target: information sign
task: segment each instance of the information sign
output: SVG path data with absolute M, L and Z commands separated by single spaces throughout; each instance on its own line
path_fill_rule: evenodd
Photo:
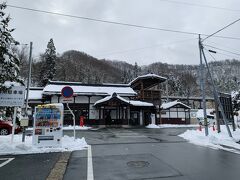
M 2 92 L 0 92 L 0 106 L 9 107 L 22 107 L 24 105 L 25 97 L 25 87 L 23 86 L 15 86 L 11 87 L 9 90 Z

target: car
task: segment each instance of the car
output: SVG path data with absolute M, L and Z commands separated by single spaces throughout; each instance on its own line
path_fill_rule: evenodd
M 8 135 L 12 133 L 12 126 L 13 126 L 11 122 L 9 121 L 0 120 L 0 135 Z M 16 127 L 15 130 L 15 134 L 19 133 L 21 130 L 21 128 L 20 127 Z

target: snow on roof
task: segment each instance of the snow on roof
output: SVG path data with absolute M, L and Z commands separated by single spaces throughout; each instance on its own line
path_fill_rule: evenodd
M 139 76 L 131 81 L 129 84 L 130 85 L 136 81 L 140 79 L 155 78 L 157 78 L 165 81 L 166 79 L 167 81 L 167 78 L 154 74 L 150 73 L 145 75 Z
M 109 101 L 111 98 L 115 97 L 121 101 L 122 101 L 133 106 L 155 106 L 151 103 L 143 102 L 143 101 L 127 100 L 124 98 L 115 93 L 114 93 L 110 96 L 108 96 L 95 102 L 94 106 L 101 103 Z
M 76 84 L 69 84 L 69 86 L 73 88 L 74 94 L 78 94 L 97 95 L 112 95 L 114 92 L 118 94 L 129 96 L 135 96 L 136 94 L 136 92 L 130 87 L 126 85 L 94 85 Z M 48 84 L 43 90 L 43 94 L 60 94 L 63 87 L 68 86 L 67 84 Z
M 129 101 L 131 105 L 136 106 L 155 106 L 151 103 L 140 101 L 131 100 Z
M 128 103 L 130 102 L 125 99 L 119 96 L 118 94 L 114 93 L 111 95 L 106 97 L 95 102 L 94 106 L 101 103 L 106 102 L 113 98 L 114 97 L 115 97 L 121 101 L 126 102 L 124 103 Z
M 181 105 L 189 109 L 190 109 L 192 108 L 188 106 L 183 103 L 176 100 L 176 101 L 169 102 L 167 103 L 163 103 L 161 106 L 162 109 L 168 109 L 176 105 Z

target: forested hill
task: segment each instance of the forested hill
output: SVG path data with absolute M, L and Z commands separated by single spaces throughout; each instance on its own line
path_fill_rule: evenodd
M 123 61 L 100 60 L 85 53 L 73 50 L 70 50 L 57 57 L 56 64 L 56 74 L 53 80 L 66 81 L 71 81 L 87 83 L 127 83 L 137 76 L 148 73 L 154 73 L 163 76 L 168 77 L 169 91 L 170 95 L 183 96 L 190 96 L 199 95 L 199 70 L 197 65 L 176 65 L 158 62 L 145 66 L 140 67 L 136 63 L 133 65 Z M 226 60 L 209 63 L 211 71 L 220 91 L 229 92 L 240 89 L 240 61 L 236 60 Z M 36 62 L 33 65 L 32 85 L 38 86 L 41 78 L 41 64 L 44 62 L 41 60 Z M 26 70 L 27 62 L 24 62 L 24 58 L 22 58 L 21 75 L 26 80 Z M 167 86 L 162 85 L 163 93 L 166 87 Z M 209 94 L 210 89 L 207 82 L 208 94 Z
M 132 72 L 126 74 L 132 77 L 126 79 L 130 79 L 134 77 L 134 73 L 139 75 L 149 73 L 154 73 L 168 78 L 169 90 L 170 95 L 183 96 L 191 96 L 200 95 L 199 76 L 199 65 L 176 65 L 158 62 L 159 63 L 154 63 L 147 66 L 140 67 L 136 65 L 125 64 L 127 62 L 111 61 L 110 62 L 114 67 L 118 67 L 124 72 Z M 229 93 L 236 91 L 240 89 L 240 60 L 224 60 L 222 61 L 215 61 L 209 63 L 210 70 L 212 74 L 219 91 Z M 207 75 L 207 94 L 210 95 L 211 91 L 209 75 Z M 165 90 L 166 86 L 163 86 L 162 89 Z

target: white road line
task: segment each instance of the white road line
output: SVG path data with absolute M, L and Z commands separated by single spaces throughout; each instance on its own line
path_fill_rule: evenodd
M 88 161 L 87 176 L 87 180 L 94 180 L 93 170 L 92 157 L 92 152 L 91 145 L 89 145 L 88 148 Z
M 0 158 L 0 161 L 5 160 L 7 161 L 4 161 L 4 162 L 0 164 L 0 168 L 4 166 L 13 160 L 15 158 Z

